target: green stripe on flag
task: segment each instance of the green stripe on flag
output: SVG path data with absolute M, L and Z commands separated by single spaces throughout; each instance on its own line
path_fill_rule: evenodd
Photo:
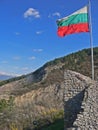
M 88 21 L 88 17 L 87 13 L 83 13 L 79 14 L 73 15 L 67 18 L 68 19 L 64 18 L 66 19 L 62 19 L 59 21 L 57 21 L 57 25 L 60 26 L 66 26 L 79 23 L 87 23 Z

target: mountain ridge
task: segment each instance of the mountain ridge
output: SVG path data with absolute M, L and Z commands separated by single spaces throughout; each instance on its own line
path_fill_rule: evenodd
M 21 94 L 25 92 L 31 91 L 32 89 L 36 89 L 42 86 L 43 87 L 44 87 L 50 84 L 50 85 L 54 83 L 59 83 L 63 81 L 64 77 L 64 70 L 69 69 L 67 70 L 72 70 L 80 73 L 86 76 L 92 77 L 91 76 L 91 54 L 90 49 L 84 49 L 82 50 L 60 58 L 56 58 L 56 59 L 49 62 L 48 62 L 38 69 L 37 70 L 26 75 L 24 75 L 7 80 L 3 81 L 0 82 L 0 86 L 4 85 L 3 86 L 3 88 L 1 92 L 5 91 L 5 88 L 6 90 L 8 85 L 8 89 L 7 91 L 11 89 L 9 87 L 11 83 L 12 84 L 16 87 L 10 87 L 12 88 L 10 93 L 13 94 L 17 95 L 19 91 L 20 95 Z M 95 79 L 97 79 L 98 71 L 98 47 L 95 47 L 94 50 L 94 55 L 95 63 L 94 61 L 95 67 Z M 39 84 L 41 85 L 38 85 Z
M 48 75 L 48 73 L 50 73 L 54 71 L 57 73 L 56 70 L 62 73 L 66 69 L 75 71 L 80 73 L 86 76 L 91 77 L 92 72 L 91 67 L 91 52 L 90 48 L 88 49 L 84 49 L 80 51 L 73 53 L 63 57 L 57 58 L 53 60 L 48 62 L 41 67 L 36 70 L 35 71 L 28 74 L 16 77 L 5 81 L 0 83 L 0 87 L 1 86 L 4 84 L 9 83 L 14 81 L 23 80 L 24 78 L 25 82 L 31 83 L 35 83 L 40 82 L 40 81 L 45 79 Z M 94 63 L 95 75 L 95 79 L 97 79 L 98 71 L 98 47 L 95 47 L 94 50 Z

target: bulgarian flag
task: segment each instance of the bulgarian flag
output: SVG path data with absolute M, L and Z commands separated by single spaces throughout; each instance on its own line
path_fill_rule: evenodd
M 89 32 L 89 28 L 88 15 L 88 6 L 86 6 L 82 8 L 79 10 L 78 10 L 70 15 L 61 19 L 59 19 L 57 20 L 58 30 L 57 32 L 58 36 L 63 37 L 66 35 L 76 33 L 85 32 Z

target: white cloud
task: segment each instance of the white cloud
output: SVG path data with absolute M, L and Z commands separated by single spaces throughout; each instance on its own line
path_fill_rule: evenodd
M 32 16 L 36 18 L 40 18 L 40 14 L 39 13 L 36 9 L 32 8 L 30 8 L 24 12 L 24 18 L 32 17 Z
M 42 52 L 44 50 L 42 49 L 33 49 L 34 52 Z
M 16 34 L 17 36 L 21 34 L 19 32 L 15 32 L 15 36 Z
M 30 59 L 28 60 L 35 60 L 37 58 L 33 56 L 28 58 Z
M 37 31 L 36 34 L 42 34 L 43 31 Z
M 49 19 L 51 16 L 51 14 L 49 14 L 48 17 Z
M 18 76 L 18 74 L 10 73 L 2 71 L 0 71 L 0 75 L 4 75 L 11 76 Z
M 56 13 L 49 14 L 48 17 L 49 18 L 56 16 L 59 17 L 61 16 L 59 12 L 54 12 Z
M 0 70 L 0 75 L 10 75 L 8 73 L 1 71 Z
M 60 17 L 60 13 L 58 12 L 56 12 L 51 15 L 56 16 Z

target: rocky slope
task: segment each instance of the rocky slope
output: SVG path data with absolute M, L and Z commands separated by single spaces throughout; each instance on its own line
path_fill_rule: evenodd
M 85 125 L 88 126 L 85 128 L 90 128 L 87 124 L 89 124 L 93 128 L 90 130 L 96 130 L 98 124 L 96 122 L 98 116 L 96 117 L 89 114 L 89 111 L 93 111 L 94 115 L 97 115 L 97 87 L 95 86 L 98 86 L 97 82 L 91 80 L 90 77 L 85 76 L 79 73 L 65 69 L 68 68 L 68 67 L 73 70 L 74 64 L 72 64 L 74 61 L 76 66 L 75 68 L 84 73 L 84 69 L 85 71 L 85 75 L 88 75 L 88 68 L 90 67 L 88 62 L 87 61 L 87 66 L 85 66 L 84 62 L 87 58 L 85 59 L 81 53 L 77 53 L 75 57 L 73 55 L 70 55 L 74 58 L 68 58 L 67 56 L 67 59 L 65 57 L 46 63 L 45 65 L 34 72 L 27 75 L 22 76 L 21 78 L 15 79 L 10 82 L 9 83 L 9 79 L 6 84 L 2 84 L 0 88 L 0 98 L 5 108 L 7 108 L 2 111 L 0 111 L 0 129 L 12 130 L 12 128 L 14 128 L 20 130 L 24 130 L 23 129 L 27 130 L 31 128 L 34 129 L 34 127 L 37 127 L 32 123 L 35 121 L 39 122 L 38 127 L 39 127 L 43 126 L 46 122 L 46 124 L 50 124 L 58 118 L 63 118 L 63 113 L 65 116 L 65 129 L 74 129 L 75 127 L 80 128 L 85 130 L 83 126 Z M 96 70 L 95 79 L 97 79 L 98 72 L 97 70 L 98 68 L 97 59 L 95 63 L 96 63 L 95 70 Z M 80 60 L 82 65 L 84 64 L 84 68 L 79 67 Z M 94 119 L 95 124 L 94 123 L 90 123 L 91 118 Z M 82 126 L 82 121 L 85 120 L 86 124 L 85 124 Z M 86 98 L 86 102 L 85 99 L 86 92 L 89 96 Z M 7 103 L 3 100 L 1 99 L 5 99 L 9 101 Z M 82 62 L 81 59 L 77 58 L 76 57 L 81 57 L 82 55 Z M 85 106 L 83 109 L 82 107 L 84 102 Z M 82 116 L 81 120 L 79 120 L 81 116 L 81 112 L 82 112 Z M 71 59 L 71 66 L 70 66 L 69 62 Z M 90 104 L 95 108 L 93 110 Z M 91 97 L 90 98 L 91 92 L 93 92 Z M 10 106 L 6 107 L 8 105 L 7 104 L 10 104 Z M 95 101 L 94 103 L 93 101 L 93 97 Z M 96 53 L 95 58 L 98 54 Z M 93 125 L 95 125 L 96 126 L 94 128 Z M 27 129 L 25 128 L 30 127 Z M 87 103 L 88 105 L 85 104 Z M 89 110 L 88 108 L 89 105 Z
M 44 123 L 40 122 L 44 120 L 44 122 L 49 125 L 50 124 L 54 121 L 56 117 L 55 115 L 59 115 L 58 118 L 62 118 L 63 116 L 62 110 L 63 111 L 64 109 L 64 114 L 65 130 L 68 129 L 73 130 L 77 128 L 77 130 L 80 128 L 86 130 L 86 129 L 97 130 L 98 124 L 97 125 L 98 116 L 97 105 L 98 99 L 97 94 L 98 96 L 98 92 L 97 90 L 98 84 L 96 81 L 92 81 L 90 78 L 83 75 L 79 73 L 73 71 L 65 70 L 64 73 L 64 79 L 63 81 L 48 85 L 44 87 L 38 87 L 37 89 L 33 89 L 32 91 L 19 95 L 15 96 L 14 102 L 15 106 L 11 112 L 7 115 L 6 111 L 3 115 L 0 116 L 1 121 L 0 122 L 2 125 L 4 122 L 4 126 L 0 128 L 4 129 L 3 127 L 11 125 L 11 121 L 15 125 L 13 126 L 20 130 L 21 129 L 25 128 L 26 129 L 28 127 L 34 129 L 35 126 L 34 126 L 33 122 L 35 121 L 39 123 L 40 127 Z M 8 128 L 5 129 L 9 130 Z M 40 84 L 39 81 L 38 84 Z

